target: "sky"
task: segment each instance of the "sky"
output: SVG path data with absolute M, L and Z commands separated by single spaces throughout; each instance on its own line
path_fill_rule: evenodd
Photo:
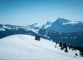
M 0 24 L 5 24 L 20 25 L 24 25 L 22 26 L 27 25 L 29 25 L 35 23 L 39 23 L 40 25 L 44 24 L 48 21 L 54 22 L 52 21 L 54 21 L 59 17 L 64 18 L 70 20 L 79 21 L 83 21 L 83 0 L 0 0 Z

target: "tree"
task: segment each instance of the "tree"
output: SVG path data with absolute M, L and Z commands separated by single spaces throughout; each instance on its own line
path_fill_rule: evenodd
M 38 34 L 38 39 L 40 42 L 40 36 Z
M 73 52 L 73 46 L 71 44 L 70 47 L 72 50 Z
M 65 51 L 66 52 L 68 53 L 68 50 L 66 46 Z
M 82 56 L 82 52 L 80 50 L 80 56 Z
M 67 48 L 67 46 L 65 42 L 63 45 L 63 48 Z
M 63 44 L 63 49 L 65 49 L 65 52 L 69 53 L 68 52 L 68 51 L 66 43 Z
M 37 35 L 35 36 L 35 40 L 36 40 L 40 41 L 40 37 L 41 36 Z
M 62 51 L 64 49 L 62 44 L 61 49 Z
M 63 46 L 62 42 L 59 42 L 59 45 L 61 48 L 62 51 L 64 49 Z
M 70 46 L 71 50 L 73 46 L 71 44 Z
M 83 47 L 82 49 L 82 58 L 83 56 Z
M 79 48 L 80 47 L 76 46 L 76 50 L 79 50 Z
M 37 35 L 35 36 L 35 40 L 38 40 Z
M 75 52 L 75 56 L 78 56 L 77 52 L 76 54 Z
M 83 58 L 83 49 L 80 45 L 79 49 L 80 53 L 80 57 L 81 55 Z
M 59 42 L 59 46 L 62 47 L 62 42 Z
M 57 42 L 56 40 L 56 44 L 55 47 L 56 49 Z
M 70 45 L 68 46 L 69 48 L 70 51 Z
M 73 49 L 74 50 L 76 51 L 76 46 L 74 46 Z

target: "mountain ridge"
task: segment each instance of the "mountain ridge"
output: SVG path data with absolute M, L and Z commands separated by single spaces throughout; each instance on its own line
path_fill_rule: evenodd
M 57 19 L 53 22 L 47 21 L 45 24 L 41 25 L 37 24 L 39 23 L 30 24 L 32 25 L 20 26 L 7 24 L 0 24 L 0 30 L 4 30 L 2 31 L 6 30 L 3 28 L 10 29 L 14 29 L 22 28 L 26 29 L 24 28 L 28 29 L 26 28 L 30 29 L 28 28 L 33 29 L 45 29 L 59 32 L 65 33 L 76 32 L 83 31 L 83 27 L 81 26 L 83 26 L 83 22 L 81 21 L 75 21 L 62 18 L 58 17 L 60 18 Z
M 44 27 L 40 29 L 45 29 L 54 31 L 66 33 L 75 32 L 83 31 L 83 27 L 81 26 L 83 26 L 83 22 L 81 21 L 77 21 L 69 20 L 62 18 L 58 17 L 60 18 L 56 19 L 56 21 L 52 22 L 52 23 L 49 27 L 45 28 L 47 25 L 44 25 Z
M 32 27 L 28 26 L 20 26 L 14 25 L 4 24 L 0 24 L 0 39 L 4 37 L 16 34 L 25 34 L 35 36 L 35 35 L 39 35 L 43 38 L 50 40 L 52 40 L 56 42 L 56 41 L 59 42 L 59 41 L 66 42 L 68 44 L 80 46 L 83 46 L 83 42 L 82 44 L 83 40 L 83 33 L 82 26 L 83 26 L 81 21 L 81 24 L 74 24 L 76 25 L 70 24 L 68 24 L 64 25 L 60 23 L 62 23 L 60 20 L 61 19 L 63 18 L 60 18 L 59 17 L 60 24 L 57 24 L 55 20 L 54 23 L 48 21 L 46 25 L 45 23 L 44 26 L 47 25 L 46 27 L 49 27 L 44 29 L 43 29 L 36 27 L 39 26 L 38 23 L 36 23 L 34 24 L 36 25 L 32 24 L 33 26 Z M 80 30 L 81 27 L 81 31 L 80 32 L 76 26 L 78 26 Z M 69 23 L 67 22 L 71 22 L 67 20 L 66 22 Z M 61 29 L 64 27 L 64 28 L 62 31 Z M 50 27 L 51 26 L 53 27 Z M 77 28 L 74 28 L 75 27 Z M 54 30 L 51 30 L 52 29 Z

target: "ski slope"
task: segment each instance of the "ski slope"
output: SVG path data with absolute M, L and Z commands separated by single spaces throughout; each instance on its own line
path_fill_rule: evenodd
M 68 50 L 68 53 L 65 52 L 61 50 L 60 49 L 59 45 L 51 41 L 44 39 L 40 38 L 42 39 L 39 41 L 35 40 L 35 37 L 33 36 L 27 35 L 17 34 L 19 35 L 14 35 L 10 36 L 0 39 L 0 60 L 2 59 L 6 59 L 4 60 L 9 59 L 21 59 L 36 60 L 83 60 L 83 58 L 78 56 L 77 56 L 74 58 L 76 52 L 79 54 L 79 51 L 77 51 Z M 56 49 L 55 47 L 56 44 Z

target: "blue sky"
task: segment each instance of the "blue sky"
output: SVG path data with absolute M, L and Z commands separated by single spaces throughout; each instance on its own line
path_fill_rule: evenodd
M 38 23 L 42 25 L 43 24 L 47 22 L 48 20 L 53 22 L 54 21 L 59 17 L 71 20 L 78 21 L 83 21 L 83 0 L 0 0 L 0 24 L 5 24 L 20 25 L 30 25 L 28 24 Z

